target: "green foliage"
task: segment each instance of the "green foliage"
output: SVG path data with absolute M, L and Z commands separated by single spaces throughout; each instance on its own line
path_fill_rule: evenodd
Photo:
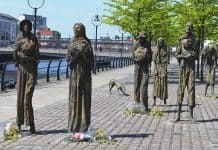
M 159 107 L 156 107 L 152 109 L 149 113 L 149 115 L 154 116 L 163 116 L 163 112 L 161 111 Z
M 11 123 L 10 122 L 10 126 L 7 125 L 6 129 L 7 127 L 7 130 L 5 130 L 3 136 L 4 140 L 15 140 L 19 138 L 20 136 L 21 138 L 21 135 L 15 124 Z
M 215 0 L 181 0 L 181 1 L 174 4 L 173 7 L 173 12 L 178 15 L 177 16 L 176 21 L 177 21 L 179 25 L 178 27 L 181 29 L 183 28 L 186 23 L 186 22 L 191 21 L 194 23 L 195 29 L 195 35 L 201 40 L 208 39 L 212 40 L 216 40 L 217 35 L 218 31 L 217 25 L 218 21 L 218 5 L 216 5 L 217 1 Z
M 133 116 L 137 114 L 140 114 L 145 112 L 144 109 L 138 108 L 125 108 L 124 112 L 123 113 L 126 117 L 129 116 Z
M 116 141 L 118 140 L 112 139 L 108 139 L 108 138 L 105 134 L 105 130 L 101 128 L 99 128 L 98 130 L 97 128 L 96 134 L 97 134 L 96 138 L 99 142 L 101 144 L 114 145 L 118 145 L 120 144 Z
M 204 96 L 208 99 L 206 100 L 214 100 L 218 99 L 218 96 Z
M 176 44 L 179 37 L 183 34 L 184 30 L 184 26 L 187 22 L 192 21 L 195 27 L 195 35 L 202 43 L 204 39 L 214 40 L 218 39 L 218 5 L 217 0 L 160 0 L 105 0 L 104 4 L 108 6 L 103 17 L 105 23 L 112 25 L 120 26 L 123 31 L 131 33 L 135 37 L 137 37 L 139 31 L 145 31 L 149 39 L 154 42 L 160 37 L 164 38 L 168 46 L 172 46 Z

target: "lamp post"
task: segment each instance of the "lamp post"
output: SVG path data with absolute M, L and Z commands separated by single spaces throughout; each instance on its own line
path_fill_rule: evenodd
M 27 0 L 27 2 L 30 8 L 34 9 L 34 34 L 36 37 L 36 27 L 37 13 L 37 9 L 39 9 L 44 5 L 45 1 L 46 0 L 42 0 L 42 1 L 41 5 L 36 6 L 32 6 L 34 5 L 30 3 L 30 0 Z
M 124 39 L 124 31 L 121 29 L 119 30 L 121 34 L 121 50 L 120 48 L 121 57 L 122 59 L 122 56 L 124 44 L 123 37 Z
M 97 14 L 96 15 L 92 17 L 91 22 L 95 27 L 95 37 L 94 52 L 94 73 L 96 73 L 96 65 L 95 61 L 97 49 L 97 39 L 98 25 L 99 27 L 102 23 L 102 20 L 100 16 Z

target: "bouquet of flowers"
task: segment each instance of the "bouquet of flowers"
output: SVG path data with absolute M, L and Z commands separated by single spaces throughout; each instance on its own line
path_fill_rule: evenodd
M 153 108 L 150 112 L 149 115 L 154 116 L 163 116 L 163 112 L 161 111 L 159 107 L 157 107 Z
M 118 141 L 115 139 L 114 139 L 110 136 L 106 136 L 105 134 L 105 130 L 101 128 L 99 128 L 98 130 L 97 128 L 96 134 L 97 132 L 96 140 L 99 141 L 100 144 L 115 145 L 119 145 Z
M 15 140 L 21 137 L 21 135 L 17 126 L 15 123 L 7 123 L 7 124 L 4 130 L 4 135 L 3 133 L 4 137 L 3 136 L 4 140 Z
M 92 139 L 92 135 L 87 133 L 79 132 L 77 132 L 73 134 L 73 137 L 74 141 L 91 141 Z

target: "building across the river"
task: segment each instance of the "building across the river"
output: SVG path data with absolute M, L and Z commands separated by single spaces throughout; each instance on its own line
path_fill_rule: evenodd
M 18 32 L 18 20 L 15 18 L 7 14 L 1 13 L 0 14 L 0 46 L 6 46 L 10 44 L 14 43 L 14 42 L 16 38 L 16 36 Z
M 37 22 L 36 23 L 36 30 L 39 30 L 47 27 L 47 18 L 42 16 L 38 16 L 37 14 L 36 18 Z M 23 14 L 19 16 L 18 19 L 20 21 L 21 21 L 25 19 L 30 20 L 33 24 L 34 27 L 34 15 Z

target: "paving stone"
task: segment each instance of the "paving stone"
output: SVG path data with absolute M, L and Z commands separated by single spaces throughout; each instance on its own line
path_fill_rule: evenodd
M 167 101 L 167 106 L 163 107 L 163 101 L 157 99 L 157 104 L 160 109 L 164 111 L 164 116 L 160 117 L 152 117 L 147 114 L 143 114 L 132 116 L 124 116 L 123 113 L 128 104 L 133 101 L 133 66 L 117 70 L 99 73 L 94 77 L 95 85 L 93 89 L 92 100 L 92 116 L 91 127 L 95 129 L 99 128 L 103 128 L 106 134 L 111 136 L 118 140 L 119 145 L 103 145 L 96 142 L 69 143 L 64 139 L 72 135 L 71 133 L 67 133 L 68 105 L 67 94 L 66 90 L 68 85 L 68 80 L 47 84 L 40 83 L 37 87 L 34 96 L 41 97 L 40 101 L 36 99 L 35 103 L 37 107 L 34 111 L 37 134 L 23 137 L 15 141 L 5 141 L 0 138 L 0 149 L 6 150 L 9 149 L 23 149 L 34 149 L 38 150 L 42 149 L 63 150 L 77 149 L 88 150 L 104 149 L 113 150 L 113 149 L 120 150 L 138 150 L 153 149 L 170 150 L 191 149 L 196 150 L 200 149 L 205 150 L 209 150 L 218 149 L 218 123 L 217 119 L 218 113 L 218 99 L 214 100 L 209 100 L 202 96 L 204 88 L 204 84 L 196 84 L 196 101 L 197 105 L 194 110 L 194 115 L 198 122 L 194 124 L 189 122 L 188 117 L 189 114 L 186 99 L 184 99 L 184 105 L 182 108 L 183 111 L 181 117 L 182 121 L 177 123 L 172 121 L 175 120 L 177 107 L 176 106 L 176 91 L 178 87 L 178 67 L 175 63 L 168 66 L 169 75 L 168 78 L 169 97 Z M 127 83 L 126 89 L 131 95 L 127 97 L 120 94 L 114 89 L 113 90 L 111 96 L 108 91 L 108 82 L 110 78 L 108 76 L 112 78 L 117 78 L 121 81 Z M 9 110 L 16 108 L 16 91 L 13 90 L 8 93 L 0 93 L 0 107 Z M 149 94 L 149 107 L 152 108 L 151 104 L 153 103 L 152 97 L 153 83 L 153 78 L 151 77 L 148 88 Z M 11 111 L 10 115 L 2 114 L 0 109 L 0 114 L 6 116 L 1 121 L 11 122 L 16 115 Z M 46 102 L 46 100 L 52 98 L 44 94 L 51 91 L 59 100 L 54 98 L 53 102 Z M 54 90 L 63 89 L 56 93 Z M 5 104 L 10 104 L 10 108 Z M 12 113 L 14 116 L 10 117 Z

